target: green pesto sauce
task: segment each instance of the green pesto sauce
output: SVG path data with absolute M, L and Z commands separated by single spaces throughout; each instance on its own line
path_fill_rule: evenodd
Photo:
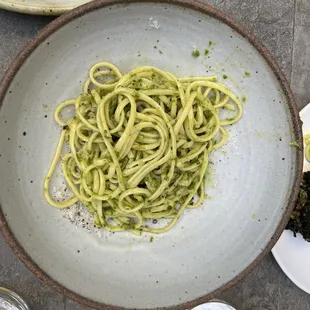
M 192 55 L 194 58 L 198 58 L 200 55 L 200 54 L 199 50 L 195 49 L 192 51 Z
M 241 100 L 244 104 L 245 103 L 247 98 L 245 97 L 247 96 L 242 96 Z
M 247 77 L 251 77 L 251 76 L 250 72 L 246 71 L 245 72 L 245 76 Z
M 154 49 L 157 49 L 157 46 L 154 46 Z
M 227 79 L 228 78 L 227 75 L 224 74 L 222 77 L 224 78 L 222 79 Z
M 159 52 L 160 54 L 164 54 L 163 53 L 160 49 Z
M 204 50 L 204 55 L 207 56 L 209 55 L 209 50 L 207 49 Z
M 214 171 L 212 166 L 210 165 L 209 165 L 206 172 L 205 177 L 206 182 L 208 185 L 212 185 L 212 175 Z
M 152 235 L 150 238 L 150 242 L 151 244 L 154 240 L 154 237 Z
M 291 146 L 293 146 L 299 148 L 300 146 L 296 140 L 292 141 L 288 144 Z
M 209 43 L 209 47 L 214 47 L 215 46 L 215 42 L 214 42 L 210 40 Z

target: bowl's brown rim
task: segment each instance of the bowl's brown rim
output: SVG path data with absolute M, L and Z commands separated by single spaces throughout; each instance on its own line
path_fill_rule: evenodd
M 189 309 L 200 304 L 204 303 L 230 288 L 247 275 L 253 270 L 267 253 L 269 253 L 285 228 L 295 204 L 298 195 L 300 182 L 302 178 L 303 156 L 301 121 L 300 121 L 298 108 L 288 82 L 285 76 L 279 67 L 271 54 L 263 44 L 243 26 L 226 14 L 218 10 L 207 4 L 193 0 L 132 0 L 124 2 L 123 0 L 96 0 L 81 6 L 58 18 L 45 27 L 28 43 L 11 64 L 5 74 L 0 84 L 0 108 L 11 83 L 18 71 L 34 50 L 52 34 L 59 29 L 71 21 L 85 14 L 101 8 L 113 5 L 126 5 L 132 3 L 142 2 L 165 3 L 168 5 L 175 5 L 184 7 L 204 13 L 225 23 L 248 40 L 259 52 L 267 62 L 278 80 L 287 99 L 289 110 L 290 110 L 295 139 L 299 143 L 300 147 L 296 149 L 296 157 L 294 182 L 283 216 L 274 233 L 272 238 L 256 259 L 236 277 L 221 287 L 214 291 L 192 301 L 165 308 L 156 308 L 159 309 Z M 81 304 L 97 309 L 104 309 L 119 310 L 125 308 L 108 305 L 96 302 L 82 296 L 68 289 L 53 279 L 38 266 L 30 257 L 16 239 L 11 231 L 2 211 L 0 205 L 0 229 L 6 241 L 13 251 L 24 264 L 41 280 L 65 296 L 76 301 Z

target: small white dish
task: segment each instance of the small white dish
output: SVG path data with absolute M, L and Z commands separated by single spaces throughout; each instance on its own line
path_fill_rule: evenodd
M 290 279 L 293 283 L 306 292 L 310 294 L 310 270 L 309 266 L 310 256 L 310 243 L 304 240 L 300 233 L 295 238 L 291 231 L 285 230 L 278 241 L 274 248 L 273 248 L 272 252 L 277 262 L 283 271 Z M 300 111 L 300 117 L 303 122 L 302 129 L 304 134 L 310 133 L 310 104 L 309 104 Z M 310 164 L 304 159 L 304 166 L 303 171 L 310 171 Z

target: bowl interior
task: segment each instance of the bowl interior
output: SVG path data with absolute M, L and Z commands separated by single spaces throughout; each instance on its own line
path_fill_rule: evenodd
M 15 237 L 32 259 L 51 277 L 72 291 L 97 302 L 126 307 L 147 308 L 170 306 L 193 300 L 214 291 L 234 278 L 254 261 L 270 240 L 285 211 L 296 174 L 296 149 L 289 146 L 289 142 L 295 139 L 291 117 L 287 100 L 274 74 L 265 60 L 248 40 L 220 21 L 196 10 L 170 4 L 148 2 L 113 5 L 90 12 L 70 22 L 51 35 L 32 53 L 13 79 L 3 102 L 0 115 L 0 193 L 2 210 Z M 186 213 L 172 230 L 162 235 L 154 236 L 154 241 L 150 243 L 150 235 L 138 237 L 125 233 L 90 233 L 63 217 L 64 213 L 49 206 L 43 196 L 43 179 L 53 156 L 61 128 L 53 121 L 53 111 L 57 104 L 80 93 L 90 67 L 98 61 L 110 61 L 125 72 L 137 66 L 152 65 L 174 73 L 178 76 L 206 76 L 215 74 L 239 96 L 245 100 L 243 119 L 229 129 L 229 142 L 226 146 L 212 155 L 206 191 L 211 198 L 205 202 L 203 207 Z M 201 55 L 195 59 L 191 54 L 196 47 Z M 56 176 L 55 183 L 62 183 Z

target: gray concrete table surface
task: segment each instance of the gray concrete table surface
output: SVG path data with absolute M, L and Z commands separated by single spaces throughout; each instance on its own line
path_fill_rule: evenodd
M 306 105 L 310 99 L 310 77 L 309 73 L 310 57 L 310 0 L 208 0 L 207 2 L 228 13 L 247 27 L 270 49 L 290 82 L 300 108 Z M 276 263 L 270 253 L 252 273 L 230 290 L 222 294 L 221 298 L 231 303 L 239 310 L 305 310 L 310 309 L 310 296 L 295 286 L 284 274 Z M 24 297 L 27 301 L 31 310 L 85 310 L 89 309 L 65 298 L 38 280 L 14 255 L 0 235 L 0 286 L 10 287 Z M 42 28 L 51 21 L 52 17 L 28 16 L 0 10 L 0 78 L 4 73 L 10 62 L 17 54 L 26 42 L 31 38 Z

